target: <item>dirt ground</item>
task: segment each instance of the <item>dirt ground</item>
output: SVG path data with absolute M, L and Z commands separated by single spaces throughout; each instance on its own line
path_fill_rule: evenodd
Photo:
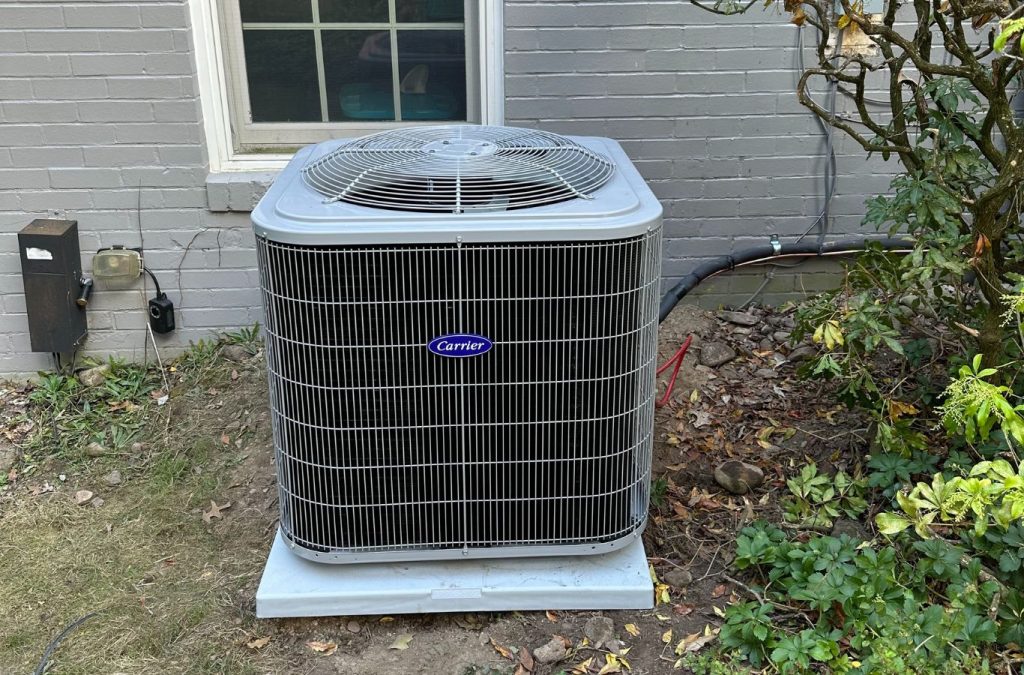
M 754 311 L 755 326 L 736 325 L 719 315 L 683 305 L 660 328 L 660 357 L 668 359 L 690 333 L 695 335 L 670 401 L 656 413 L 654 477 L 661 487 L 644 537 L 650 561 L 660 580 L 670 583 L 669 600 L 649 611 L 547 612 L 335 618 L 311 620 L 256 620 L 253 599 L 276 526 L 277 504 L 263 354 L 249 356 L 221 347 L 194 382 L 176 384 L 128 450 L 66 458 L 25 457 L 0 494 L 0 673 L 32 673 L 48 643 L 72 620 L 96 612 L 60 644 L 50 659 L 50 673 L 305 673 L 363 675 L 450 673 L 457 675 L 599 672 L 608 650 L 585 642 L 588 621 L 600 615 L 611 619 L 616 647 L 635 675 L 674 672 L 672 646 L 682 637 L 719 624 L 715 609 L 743 596 L 726 579 L 735 532 L 755 518 L 777 519 L 779 490 L 786 476 L 808 456 L 843 469 L 850 449 L 865 446 L 862 424 L 843 410 L 822 404 L 822 392 L 795 378 L 784 336 L 792 322 L 783 312 Z M 730 457 L 758 464 L 768 476 L 765 484 L 746 497 L 727 496 L 714 482 L 713 467 Z M 12 437 L 26 410 L 27 389 L 19 385 L 0 386 L 0 430 Z M 524 655 L 555 637 L 564 638 L 570 653 L 561 661 L 543 665 Z M 706 361 L 724 346 L 737 356 L 716 368 L 698 365 L 704 348 Z M 590 670 L 572 670 L 590 657 Z M 82 490 L 94 493 L 80 505 Z

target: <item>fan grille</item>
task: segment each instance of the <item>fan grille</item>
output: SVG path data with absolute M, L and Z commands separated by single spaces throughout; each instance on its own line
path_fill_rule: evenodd
M 509 210 L 553 204 L 577 198 L 590 199 L 593 192 L 606 183 L 615 169 L 608 159 L 564 137 L 546 132 L 519 128 L 469 125 L 451 125 L 391 130 L 358 139 L 309 164 L 302 170 L 305 182 L 329 201 L 342 201 L 363 206 L 392 210 L 449 213 L 488 210 Z

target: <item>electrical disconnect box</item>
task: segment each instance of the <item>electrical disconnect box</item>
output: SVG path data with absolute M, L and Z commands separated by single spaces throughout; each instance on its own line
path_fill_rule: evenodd
M 32 351 L 64 353 L 73 351 L 81 345 L 87 335 L 86 304 L 91 284 L 82 277 L 77 221 L 48 219 L 37 219 L 21 230 L 18 237 Z

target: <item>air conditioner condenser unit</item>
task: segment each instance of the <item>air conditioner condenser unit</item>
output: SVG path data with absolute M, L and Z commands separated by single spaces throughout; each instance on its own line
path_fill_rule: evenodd
M 280 503 L 280 527 L 256 601 L 261 616 L 507 609 L 644 607 L 651 604 L 651 585 L 640 539 L 649 505 L 662 208 L 616 142 L 599 138 L 571 138 L 519 128 L 457 125 L 395 129 L 355 140 L 325 142 L 299 151 L 252 213 L 263 296 L 269 380 Z

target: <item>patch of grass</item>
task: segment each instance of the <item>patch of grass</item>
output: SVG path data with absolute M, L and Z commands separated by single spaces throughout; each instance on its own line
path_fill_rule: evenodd
M 189 349 L 176 360 L 174 367 L 183 377 L 190 377 L 198 379 L 201 374 L 215 364 L 221 344 L 219 340 L 201 340 L 191 343 Z
M 260 333 L 260 327 L 258 323 L 250 327 L 245 327 L 233 332 L 228 332 L 223 335 L 222 339 L 225 344 L 235 344 L 243 346 L 253 354 L 257 352 L 263 343 Z
M 189 463 L 187 458 L 178 454 L 165 453 L 160 455 L 155 461 L 150 472 L 150 482 L 157 490 L 165 490 L 171 487 L 188 473 Z
M 30 407 L 26 414 L 37 425 L 25 451 L 38 457 L 57 456 L 72 460 L 82 459 L 89 444 L 95 442 L 107 449 L 119 450 L 128 446 L 144 424 L 152 401 L 150 394 L 158 389 L 161 383 L 159 371 L 147 367 L 112 359 L 109 363 L 104 382 L 100 386 L 87 387 L 73 376 L 60 373 L 42 373 L 38 385 L 29 395 Z
M 203 340 L 190 344 L 190 348 L 176 360 L 175 368 L 181 378 L 188 379 L 205 384 L 209 382 L 211 374 L 215 373 L 220 362 L 219 358 L 225 346 L 232 345 L 240 346 L 250 355 L 254 355 L 259 352 L 263 344 L 259 325 L 255 324 L 251 327 L 243 328 L 237 331 L 224 333 L 213 339 Z
M 234 471 L 242 471 L 234 445 L 224 447 L 219 439 L 227 419 L 237 418 L 245 408 L 262 406 L 255 397 L 266 395 L 262 377 L 250 376 L 215 396 L 197 383 L 201 374 L 230 381 L 230 371 L 241 366 L 218 360 L 219 339 L 187 353 L 182 361 L 202 368 L 178 373 L 171 406 L 156 406 L 149 393 L 161 383 L 159 372 L 115 362 L 104 386 L 86 387 L 67 375 L 44 376 L 28 409 L 38 428 L 33 443 L 37 457 L 58 454 L 66 482 L 59 481 L 55 465 L 41 459 L 28 480 L 33 484 L 52 483 L 57 491 L 33 496 L 19 479 L 0 510 L 0 673 L 31 673 L 48 642 L 73 620 L 93 611 L 99 614 L 74 631 L 55 651 L 48 672 L 64 675 L 109 672 L 194 674 L 292 672 L 291 667 L 275 644 L 256 652 L 243 646 L 257 632 L 267 629 L 252 616 L 252 598 L 270 540 L 263 515 L 254 527 L 252 511 L 246 519 L 241 503 L 211 525 L 203 522 L 201 511 L 214 499 L 225 504 Z M 94 459 L 74 452 L 89 440 L 101 440 L 109 447 L 122 447 L 132 438 L 145 442 L 141 448 Z M 101 506 L 74 504 L 73 494 L 80 489 L 92 490 L 105 501 Z M 100 478 L 115 466 L 125 480 L 114 488 Z M 259 443 L 269 444 L 268 430 L 262 428 Z
M 215 479 L 209 475 L 202 475 L 203 467 L 207 465 L 210 460 L 213 441 L 208 439 L 201 438 L 195 440 L 191 446 L 174 450 L 168 449 L 155 455 L 148 474 L 149 483 L 157 490 L 166 490 L 173 487 L 191 474 L 198 476 L 192 481 L 199 483 L 199 487 L 206 487 L 201 491 L 206 495 L 215 485 Z M 208 483 L 214 479 L 213 486 Z

